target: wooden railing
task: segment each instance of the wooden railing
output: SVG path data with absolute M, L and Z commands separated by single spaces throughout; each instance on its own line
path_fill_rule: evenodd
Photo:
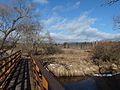
M 7 77 L 9 77 L 10 74 L 17 63 L 17 61 L 18 63 L 21 57 L 21 51 L 17 51 L 17 52 L 11 55 L 0 60 L 0 90 L 3 86 L 4 87 Z
M 35 90 L 65 90 L 59 82 L 55 79 L 51 73 L 49 73 L 49 71 L 44 68 L 40 62 L 36 60 L 31 57 L 32 61 L 32 66 L 33 64 L 32 68 L 33 66 L 33 78 L 35 85 Z

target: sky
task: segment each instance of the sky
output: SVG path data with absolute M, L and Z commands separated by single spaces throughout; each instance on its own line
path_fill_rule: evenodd
M 120 36 L 119 30 L 115 30 L 114 28 L 113 21 L 113 17 L 119 15 L 120 13 L 119 11 L 120 7 L 119 8 L 120 2 L 118 2 L 115 4 L 110 6 L 108 5 L 104 5 L 104 1 L 106 0 L 30 0 L 35 3 L 36 3 L 36 12 L 40 13 L 40 17 L 37 19 L 42 23 L 43 27 L 43 31 L 45 32 L 46 31 L 50 32 L 51 37 L 54 38 L 55 41 L 59 43 L 68 42 L 82 42 L 89 41 L 108 40 L 119 40 Z M 1 2 L 5 0 L 0 0 Z

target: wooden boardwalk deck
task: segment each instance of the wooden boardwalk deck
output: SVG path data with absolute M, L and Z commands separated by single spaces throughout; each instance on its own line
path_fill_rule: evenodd
M 30 79 L 29 66 L 29 59 L 21 59 L 16 65 L 14 69 L 11 73 L 11 75 L 7 78 L 6 83 L 3 89 L 6 90 L 31 90 L 31 85 L 30 81 L 31 83 Z

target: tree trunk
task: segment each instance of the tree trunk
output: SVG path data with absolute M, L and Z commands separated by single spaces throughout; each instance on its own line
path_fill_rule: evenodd
M 4 35 L 3 39 L 1 43 L 0 50 L 3 50 L 4 45 L 7 37 L 8 35 L 9 34 L 5 34 L 5 37 Z

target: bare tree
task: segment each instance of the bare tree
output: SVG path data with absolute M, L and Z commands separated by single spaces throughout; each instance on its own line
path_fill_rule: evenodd
M 46 39 L 49 44 L 53 44 L 54 42 L 53 38 L 51 36 L 49 31 L 47 31 L 45 37 L 46 35 Z
M 120 29 L 120 15 L 117 15 L 113 17 L 114 29 Z M 118 2 L 120 1 L 120 0 L 104 0 L 105 4 L 106 6 L 106 4 L 111 6 L 112 5 L 113 5 Z
M 28 18 L 32 18 L 32 10 L 33 4 L 31 3 L 27 4 L 29 3 L 25 3 L 25 0 L 15 0 L 10 6 L 6 4 L 0 4 L 0 33 L 2 33 L 1 39 L 2 37 L 2 39 L 0 47 L 0 50 L 3 50 L 4 48 L 5 42 L 6 42 L 8 37 L 9 37 L 11 33 L 16 32 L 18 26 L 24 19 L 24 21 Z M 17 43 L 17 40 L 15 40 L 14 45 L 16 41 Z M 16 36 L 16 37 L 20 37 L 18 36 L 20 35 Z
M 105 3 L 109 5 L 111 5 L 119 1 L 120 0 L 105 0 Z
M 23 45 L 27 47 L 25 48 L 29 51 L 32 49 L 34 49 L 34 45 L 35 47 L 38 42 L 39 36 L 40 31 L 41 33 L 42 27 L 40 23 L 36 21 L 31 21 L 33 20 L 29 19 L 28 20 L 23 22 L 20 24 L 19 25 L 17 28 L 17 32 L 22 36 L 21 38 L 21 42 L 25 44 Z
M 9 48 L 11 51 L 11 55 L 16 47 L 16 45 L 21 37 L 21 34 L 20 36 L 18 32 L 15 33 L 12 34 L 12 32 L 10 36 L 9 34 L 8 40 L 10 45 L 8 46 L 11 48 Z

